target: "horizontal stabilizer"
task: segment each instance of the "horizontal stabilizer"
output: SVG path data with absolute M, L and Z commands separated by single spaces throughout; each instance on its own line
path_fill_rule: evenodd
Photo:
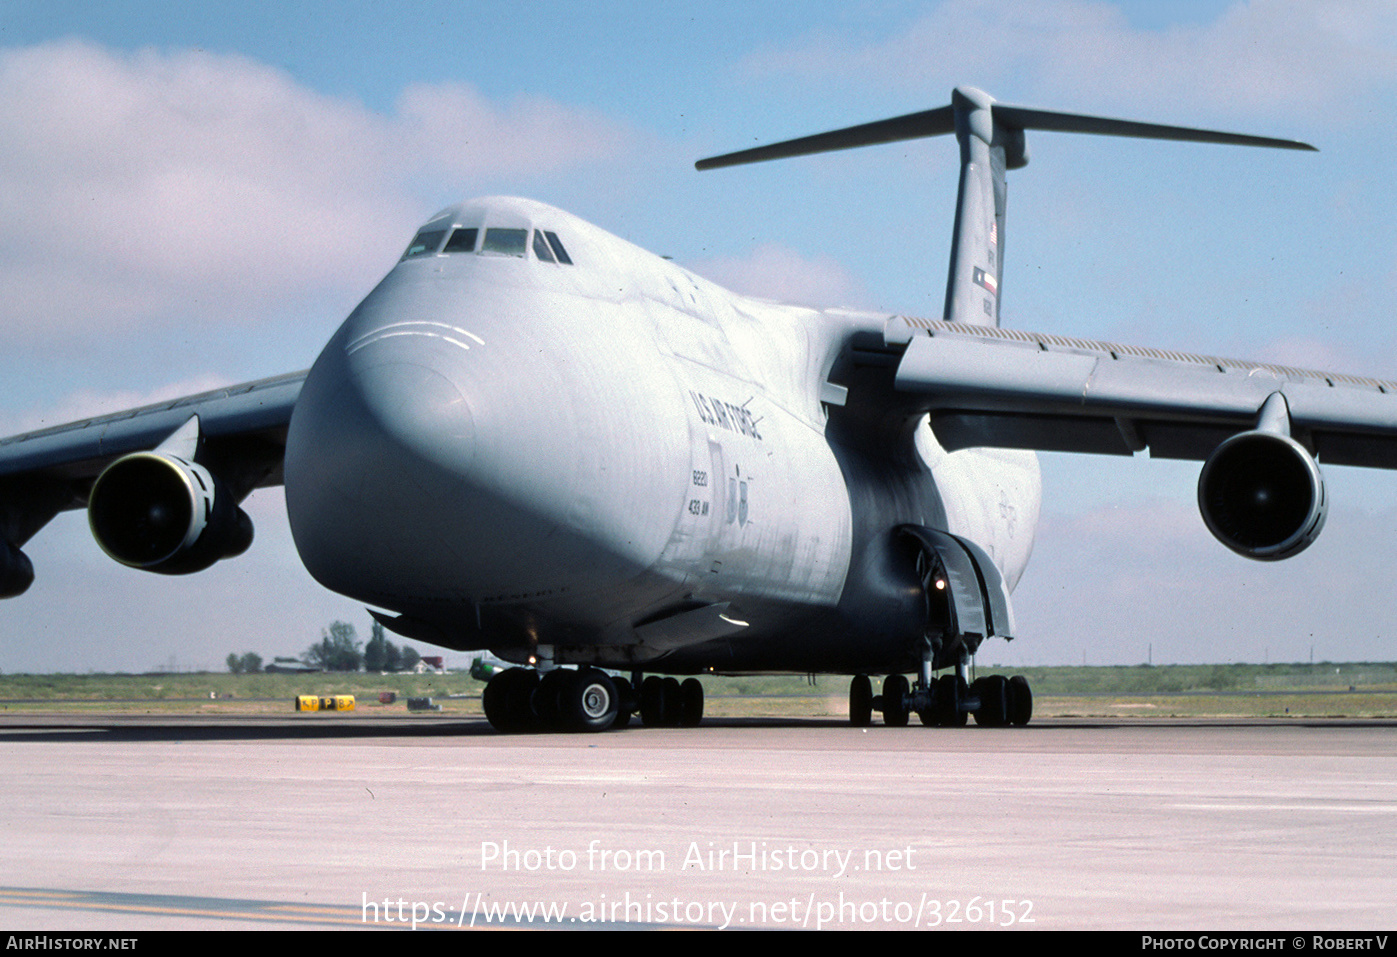
M 955 133 L 955 111 L 952 105 L 702 159 L 695 164 L 697 170 L 703 170 Z M 968 91 L 989 103 L 994 123 L 1008 130 L 1035 130 L 1304 150 L 1315 151 L 1312 145 L 1297 141 L 1050 111 L 995 102 L 977 91 Z
M 940 108 L 845 128 L 699 160 L 695 165 L 698 170 L 702 170 L 894 142 L 954 133 L 954 115 L 951 106 Z
M 1314 146 L 1299 141 L 1106 118 L 1087 115 L 1063 113 L 995 103 L 991 111 L 996 122 L 1011 129 L 1121 136 L 1126 137 L 1317 151 Z

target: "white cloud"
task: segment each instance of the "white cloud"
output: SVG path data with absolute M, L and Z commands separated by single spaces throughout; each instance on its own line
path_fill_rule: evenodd
M 1397 7 L 1368 0 L 1315 4 L 1296 0 L 1261 0 L 1233 4 L 1212 22 L 1146 30 L 1132 25 L 1118 5 L 1082 0 L 948 0 L 892 36 L 873 43 L 858 43 L 823 32 L 791 46 L 754 54 L 742 64 L 751 75 L 826 79 L 854 77 L 876 88 L 942 92 L 955 84 L 980 85 L 1018 103 L 1021 93 L 1065 101 L 1061 107 L 1147 107 L 1150 113 L 1224 116 L 1236 112 L 1305 112 L 1317 118 L 1329 111 L 1365 108 L 1359 99 L 1373 85 L 1391 86 L 1397 77 Z
M 398 99 L 395 129 L 403 141 L 426 153 L 430 165 L 463 177 L 492 173 L 507 173 L 519 177 L 551 174 L 583 164 L 617 161 L 635 151 L 636 134 L 620 123 L 599 112 L 568 107 L 543 97 L 517 97 L 501 108 L 465 84 L 410 85 Z
M 412 191 L 422 175 L 508 173 L 512 178 L 535 177 L 623 155 L 631 142 L 622 123 L 538 97 L 499 107 L 466 85 L 415 86 L 403 93 L 395 116 L 376 115 L 355 101 L 315 93 L 279 70 L 246 58 L 197 52 L 119 54 L 76 40 L 0 52 L 0 244 L 0 341 L 11 346 L 78 339 L 94 332 L 125 333 L 163 323 L 237 322 L 347 284 L 362 294 L 365 275 L 380 275 L 425 210 Z

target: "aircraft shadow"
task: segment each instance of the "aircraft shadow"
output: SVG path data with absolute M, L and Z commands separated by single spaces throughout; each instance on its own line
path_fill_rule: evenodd
M 483 718 L 451 718 L 406 716 L 340 719 L 330 716 L 305 718 L 253 716 L 32 716 L 0 715 L 0 744 L 94 741 L 127 742 L 150 741 L 280 741 L 377 738 L 422 739 L 441 737 L 511 739 L 574 737 L 580 741 L 595 740 L 592 735 L 559 733 L 500 734 Z M 848 725 L 842 718 L 714 718 L 705 720 L 702 727 L 685 729 L 648 729 L 635 722 L 629 728 L 602 732 L 607 736 L 654 733 L 659 730 L 686 734 L 702 734 L 705 729 L 728 728 L 842 728 Z
M 446 718 L 423 716 L 336 719 L 332 717 L 304 718 L 255 716 L 34 716 L 0 715 L 0 744 L 72 742 L 124 742 L 277 741 L 386 738 L 395 739 L 422 739 L 439 738 L 515 740 L 521 742 L 536 738 L 574 738 L 580 743 L 599 740 L 589 734 L 541 733 L 501 734 L 481 718 Z M 876 723 L 871 729 L 851 729 L 841 717 L 743 717 L 705 719 L 701 727 L 654 729 L 635 723 L 625 729 L 602 732 L 604 740 L 620 735 L 701 735 L 708 730 L 774 730 L 789 729 L 869 731 L 880 734 L 1030 734 L 1052 730 L 1153 730 L 1175 732 L 1182 728 L 1212 729 L 1278 727 L 1338 729 L 1343 728 L 1397 728 L 1397 720 L 1378 718 L 1188 718 L 1170 719 L 1094 718 L 1042 719 L 1024 728 L 926 728 L 886 729 Z

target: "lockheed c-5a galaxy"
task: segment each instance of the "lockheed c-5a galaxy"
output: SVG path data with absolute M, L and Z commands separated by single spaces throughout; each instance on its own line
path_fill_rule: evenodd
M 485 649 L 516 665 L 491 679 L 483 698 L 488 720 L 502 730 L 609 729 L 640 715 L 646 724 L 697 724 L 704 700 L 700 673 L 786 672 L 851 675 L 850 720 L 904 725 L 913 711 L 927 724 L 1026 724 L 1032 693 L 1022 677 L 968 677 L 972 657 L 985 640 L 1017 635 L 1009 597 L 1029 558 L 1041 501 L 1037 449 L 1201 460 L 1198 502 L 1207 526 L 1224 545 L 1255 560 L 1286 559 L 1319 535 L 1328 505 L 1318 463 L 1397 468 L 1397 383 L 1000 329 L 1006 171 L 1027 164 L 1027 129 L 1305 149 L 1300 143 L 1000 105 L 976 89 L 956 89 L 950 106 L 701 161 L 702 168 L 953 133 L 960 147 L 961 173 L 944 315 L 936 320 L 776 305 L 736 295 L 557 209 L 519 198 L 481 198 L 442 211 L 419 229 L 400 260 L 345 321 L 308 371 L 0 441 L 0 592 L 19 596 L 35 574 L 21 547 L 62 509 L 87 508 L 96 541 L 117 562 L 159 574 L 193 573 L 247 549 L 253 529 L 238 504 L 256 487 L 283 484 L 294 541 L 307 570 L 324 586 L 373 606 L 375 618 L 397 634 L 458 650 Z

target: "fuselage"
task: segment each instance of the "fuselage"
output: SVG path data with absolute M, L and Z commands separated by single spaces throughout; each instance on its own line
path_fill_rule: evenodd
M 539 654 L 557 661 L 662 671 L 840 671 L 902 667 L 924 625 L 926 600 L 891 531 L 900 523 L 922 524 L 970 537 L 986 549 L 1012 584 L 1027 561 L 1040 496 L 1036 460 L 1029 454 L 973 450 L 944 454 L 924 425 L 861 420 L 856 396 L 861 389 L 891 387 L 874 372 L 849 371 L 849 404 L 838 380 L 851 336 L 881 337 L 885 316 L 784 307 L 735 295 L 563 212 L 525 200 L 492 197 L 447 209 L 422 228 L 404 258 L 347 319 L 309 372 L 292 419 L 285 459 L 285 491 L 296 546 L 313 576 L 331 589 L 398 614 L 399 631 L 454 648 L 488 648 L 513 661 Z M 892 449 L 869 435 L 881 429 L 901 435 Z

